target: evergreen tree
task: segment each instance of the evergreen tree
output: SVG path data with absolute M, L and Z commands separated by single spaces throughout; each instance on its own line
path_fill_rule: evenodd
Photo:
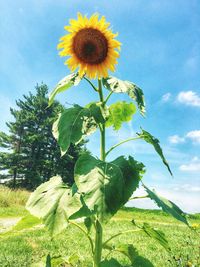
M 9 174 L 13 176 L 13 187 L 16 187 L 16 178 L 19 177 L 23 178 L 23 186 L 29 189 L 33 189 L 43 182 L 47 180 L 54 175 L 60 174 L 65 182 L 72 184 L 74 179 L 73 174 L 74 165 L 79 155 L 83 149 L 83 143 L 78 145 L 71 145 L 70 148 L 69 153 L 61 158 L 60 155 L 60 149 L 52 134 L 52 125 L 56 118 L 59 112 L 65 108 L 60 103 L 56 102 L 50 107 L 48 107 L 48 99 L 47 97 L 48 89 L 46 85 L 36 86 L 36 94 L 34 95 L 31 93 L 23 96 L 23 100 L 16 101 L 17 109 L 10 109 L 15 121 L 7 123 L 9 134 L 0 131 L 0 147 L 5 149 L 0 152 L 0 170 L 8 170 Z

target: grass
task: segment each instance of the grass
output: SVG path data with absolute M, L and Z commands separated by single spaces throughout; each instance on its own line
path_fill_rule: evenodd
M 131 221 L 133 217 L 138 224 L 146 222 L 160 230 L 166 233 L 166 236 L 170 243 L 172 251 L 169 255 L 160 245 L 140 231 L 134 234 L 122 235 L 112 241 L 116 244 L 133 244 L 137 249 L 141 256 L 149 259 L 155 267 L 189 267 L 190 261 L 195 267 L 200 266 L 199 255 L 200 257 L 200 230 L 194 231 L 175 220 L 161 211 L 144 210 L 132 208 L 126 208 L 119 211 L 114 217 L 106 226 L 105 232 L 108 235 L 103 237 L 106 239 L 120 231 L 134 229 Z M 29 229 L 9 235 L 2 235 L 0 239 L 0 267 L 14 267 L 45 266 L 38 264 L 49 252 L 51 256 L 60 256 L 58 255 L 68 256 L 72 254 L 77 254 L 81 262 L 73 266 L 82 267 L 91 267 L 91 256 L 87 239 L 83 235 L 76 227 L 70 225 L 65 232 L 56 237 L 54 240 L 51 240 L 47 231 L 41 227 L 36 227 L 31 230 Z M 27 213 L 24 208 L 25 199 L 17 192 L 19 199 L 16 206 L 13 201 L 12 191 L 10 195 L 7 207 L 0 207 L 0 213 L 3 209 L 4 214 L 0 214 L 0 222 L 1 216 L 5 219 L 5 214 L 9 215 L 8 217 L 14 217 L 21 216 Z M 114 253 L 110 256 L 116 258 L 125 266 L 130 267 L 130 262 L 125 256 Z M 191 223 L 200 224 L 200 215 L 191 216 Z M 27 197 L 28 193 L 23 192 L 22 195 Z

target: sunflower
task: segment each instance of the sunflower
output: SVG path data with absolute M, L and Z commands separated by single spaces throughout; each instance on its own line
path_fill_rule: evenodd
M 104 77 L 104 78 L 108 77 L 108 71 L 115 71 L 115 66 L 117 63 L 117 59 L 119 56 L 120 42 L 114 39 L 117 35 L 112 32 L 109 27 L 110 23 L 106 22 L 104 15 L 100 19 L 98 14 L 93 14 L 89 19 L 78 12 L 78 16 L 77 20 L 71 19 L 69 26 L 65 26 L 65 30 L 67 30 L 68 34 L 60 38 L 60 42 L 61 41 L 58 45 L 58 49 L 62 49 L 59 54 L 62 56 L 69 56 L 65 63 L 69 67 L 71 71 L 75 71 L 78 67 L 79 74 L 81 77 L 85 75 L 91 79 Z

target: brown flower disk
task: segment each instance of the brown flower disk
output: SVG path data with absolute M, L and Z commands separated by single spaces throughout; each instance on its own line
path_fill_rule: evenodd
M 108 43 L 105 37 L 99 30 L 91 28 L 86 28 L 81 30 L 74 36 L 73 43 L 73 50 L 75 54 L 82 62 L 90 64 L 99 64 L 103 62 L 106 59 L 108 51 Z

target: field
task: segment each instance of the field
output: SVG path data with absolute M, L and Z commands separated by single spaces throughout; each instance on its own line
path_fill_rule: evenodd
M 5 234 L 11 225 L 16 223 L 19 219 L 27 214 L 27 212 L 24 207 L 28 194 L 26 191 L 21 191 L 13 192 L 0 186 L 0 232 L 2 232 L 0 236 L 0 266 L 4 267 L 8 266 L 12 267 L 39 266 L 45 266 L 41 261 L 49 252 L 51 256 L 56 256 L 63 255 L 67 256 L 71 255 L 78 256 L 80 260 L 72 266 L 91 267 L 91 256 L 89 252 L 89 246 L 88 241 L 76 227 L 70 225 L 66 231 L 53 240 L 49 237 L 48 233 L 41 224 L 33 229 L 27 229 L 20 231 L 16 231 L 11 234 Z M 137 249 L 141 256 L 149 259 L 155 267 L 181 266 L 179 267 L 200 266 L 200 232 L 197 225 L 200 223 L 200 214 L 190 216 L 190 222 L 197 226 L 197 230 L 192 230 L 160 211 L 156 210 L 141 210 L 133 208 L 124 208 L 118 212 L 112 220 L 106 225 L 106 232 L 109 233 L 105 238 L 124 230 L 133 229 L 133 225 L 130 220 L 134 219 L 139 225 L 146 221 L 152 226 L 166 233 L 166 236 L 170 243 L 171 249 L 171 253 L 166 252 L 157 242 L 148 237 L 145 233 L 141 232 L 133 234 L 121 235 L 114 240 L 115 244 L 133 244 Z M 131 266 L 129 260 L 125 257 L 115 253 L 109 256 L 113 256 L 121 262 L 123 266 Z

